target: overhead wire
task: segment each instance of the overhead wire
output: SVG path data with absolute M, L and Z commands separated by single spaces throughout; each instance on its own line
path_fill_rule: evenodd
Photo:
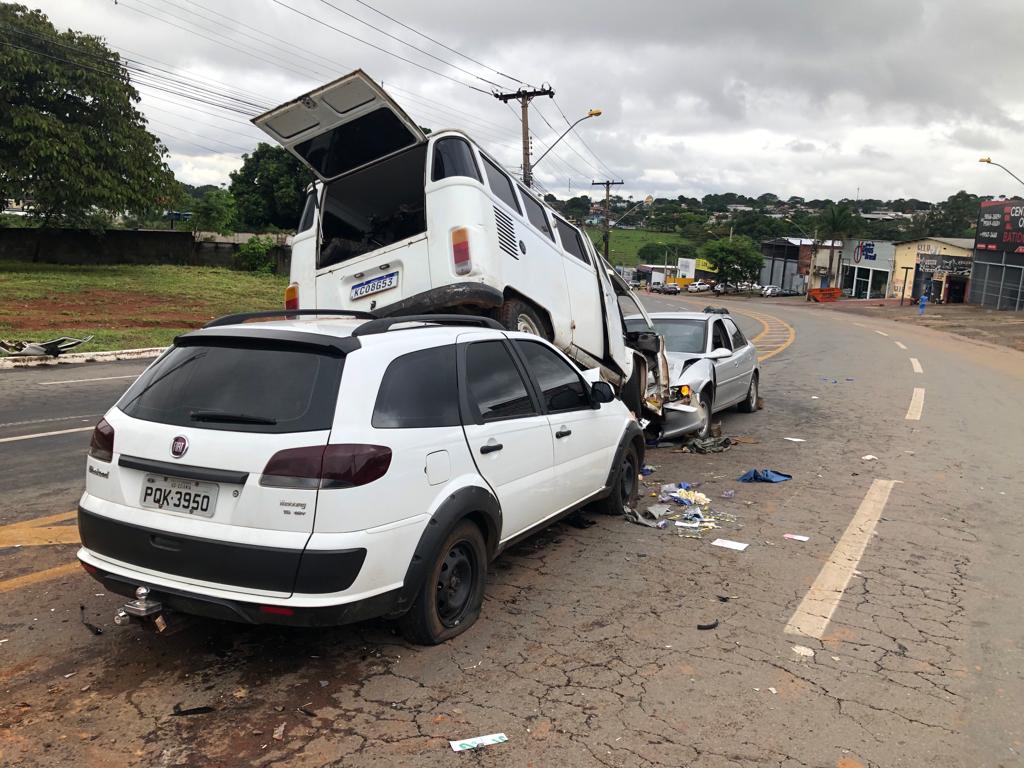
M 552 102 L 563 119 L 570 128 L 572 133 L 609 175 L 609 178 L 613 179 L 617 176 L 609 167 L 593 150 L 587 143 L 576 129 L 558 103 L 556 99 L 552 98 Z

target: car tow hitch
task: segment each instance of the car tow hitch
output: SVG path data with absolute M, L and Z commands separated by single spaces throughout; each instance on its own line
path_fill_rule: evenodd
M 159 633 L 163 633 L 168 627 L 168 622 L 164 615 L 164 610 L 160 602 L 149 598 L 150 590 L 145 586 L 140 586 L 135 590 L 136 599 L 128 602 L 122 607 L 116 610 L 114 616 L 114 623 L 119 626 L 128 626 L 134 619 L 139 623 L 155 630 Z

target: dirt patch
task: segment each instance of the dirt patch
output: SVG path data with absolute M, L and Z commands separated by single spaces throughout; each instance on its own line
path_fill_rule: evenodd
M 29 302 L 12 302 L 0 310 L 0 324 L 16 330 L 78 327 L 116 329 L 127 328 L 177 328 L 201 325 L 213 317 L 207 301 L 189 300 L 179 297 L 166 297 L 138 292 L 128 292 L 112 290 L 90 290 L 73 293 L 66 293 Z

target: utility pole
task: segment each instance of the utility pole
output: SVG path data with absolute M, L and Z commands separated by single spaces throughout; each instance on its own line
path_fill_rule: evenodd
M 532 173 L 530 153 L 529 119 L 528 115 L 529 105 L 533 98 L 540 96 L 547 96 L 553 99 L 554 93 L 552 88 L 546 84 L 539 89 L 529 90 L 521 88 L 514 92 L 502 93 L 494 93 L 495 98 L 505 103 L 514 100 L 518 101 L 521 106 L 523 167 L 523 182 L 528 187 L 532 187 Z
M 592 186 L 605 186 L 605 210 L 603 240 L 604 257 L 607 262 L 609 260 L 610 240 L 610 188 L 614 185 L 623 185 L 623 181 L 606 180 L 604 181 L 592 181 Z

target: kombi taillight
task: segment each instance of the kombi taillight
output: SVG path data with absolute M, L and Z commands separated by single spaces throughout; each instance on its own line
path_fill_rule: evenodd
M 285 290 L 285 309 L 291 310 L 295 310 L 299 309 L 299 287 L 297 283 L 290 283 Z
M 112 461 L 114 445 L 114 428 L 102 417 L 94 429 L 92 436 L 88 455 L 93 458 L 106 462 Z
M 470 273 L 472 269 L 472 265 L 469 241 L 469 230 L 463 227 L 453 229 L 451 233 L 452 245 L 452 254 L 454 270 L 456 275 L 466 275 Z
M 281 450 L 273 455 L 264 469 L 259 485 L 270 487 L 321 489 L 349 488 L 368 484 L 385 475 L 390 466 L 392 455 L 391 449 L 383 446 L 363 444 L 332 444 L 334 445 L 304 447 Z

